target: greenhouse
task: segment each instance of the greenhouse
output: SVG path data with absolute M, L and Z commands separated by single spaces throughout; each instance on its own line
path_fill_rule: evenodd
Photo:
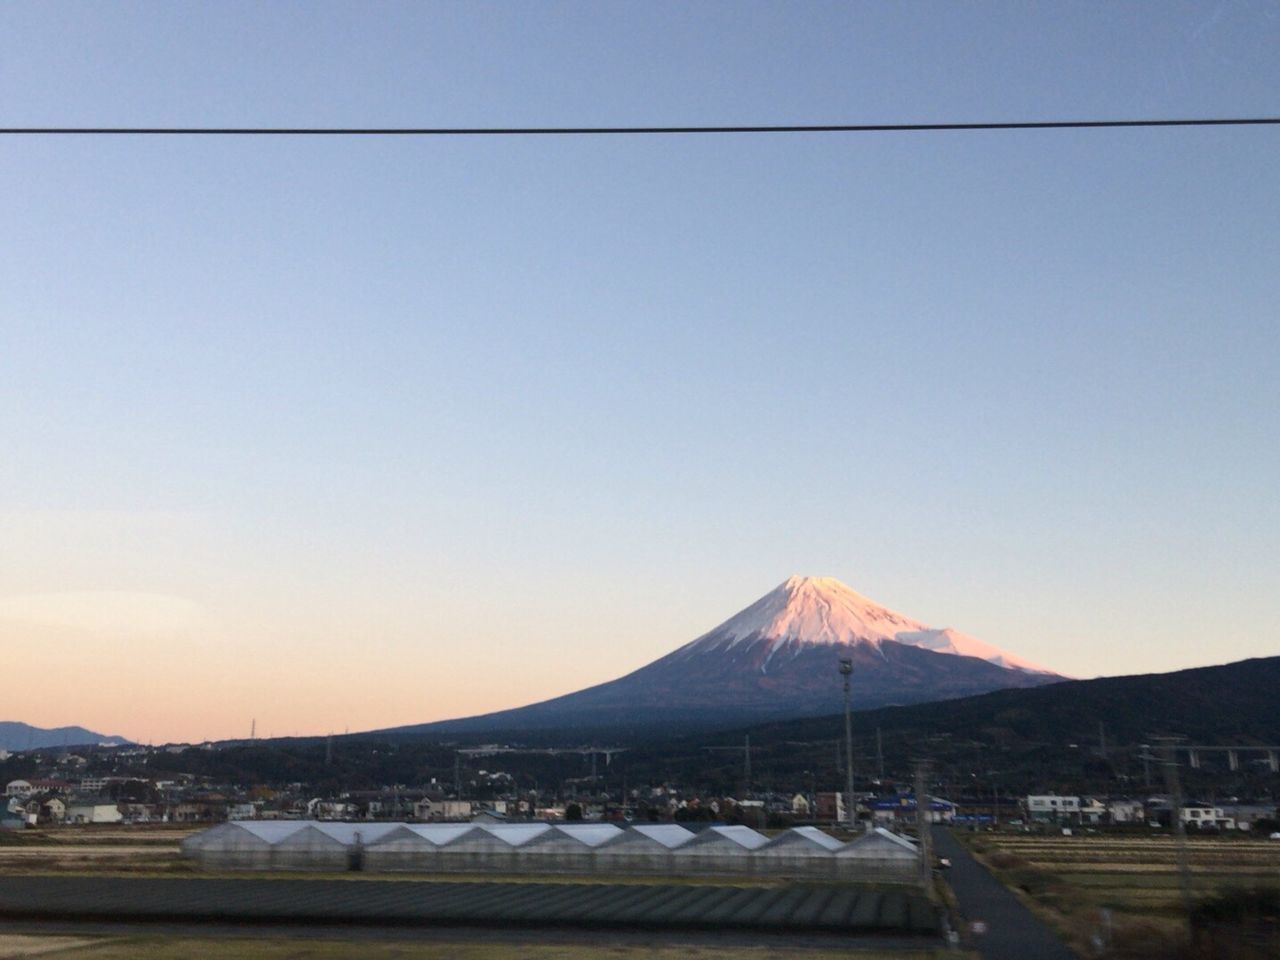
M 793 828 L 772 838 L 744 826 L 709 826 L 696 833 L 678 824 L 644 824 L 623 828 L 609 823 L 419 823 L 298 821 L 232 821 L 189 836 L 182 844 L 183 853 L 208 870 L 370 871 L 374 872 L 607 875 L 752 875 L 848 879 L 911 883 L 919 876 L 918 851 L 913 842 L 879 827 L 845 845 L 816 827 Z
M 720 874 L 736 874 L 753 872 L 755 864 L 753 852 L 769 843 L 766 836 L 746 826 L 709 826 L 673 851 L 674 870 L 681 873 Z
M 882 827 L 877 827 L 845 845 L 834 854 L 837 864 L 837 874 L 845 879 L 871 880 L 893 882 L 911 882 L 919 876 L 919 851 L 915 843 Z
M 771 875 L 786 876 L 810 876 L 835 873 L 836 862 L 833 853 L 845 844 L 814 826 L 791 828 L 775 837 L 756 850 L 754 856 L 759 870 Z
M 618 836 L 596 849 L 595 860 L 597 871 L 606 874 L 643 874 L 666 875 L 672 873 L 672 850 L 691 840 L 695 834 L 678 824 L 647 824 L 634 826 L 620 832 Z
M 364 869 L 377 872 L 434 872 L 443 869 L 440 852 L 443 847 L 474 827 L 469 824 L 396 824 L 395 828 L 367 847 L 364 856 Z

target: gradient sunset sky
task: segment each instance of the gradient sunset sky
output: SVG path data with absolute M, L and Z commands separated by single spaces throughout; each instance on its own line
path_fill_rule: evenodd
M 792 574 L 826 575 L 930 625 L 951 626 L 1075 677 L 1157 671 L 1280 653 L 1280 135 L 1275 127 L 995 133 L 527 139 L 0 138 L 0 720 L 86 727 L 151 742 L 263 735 L 370 729 L 511 707 L 620 676 L 706 631 Z M 561 125 L 901 122 L 1280 115 L 1280 5 L 1245 3 L 69 3 L 50 0 L 0 8 L 0 125 Z

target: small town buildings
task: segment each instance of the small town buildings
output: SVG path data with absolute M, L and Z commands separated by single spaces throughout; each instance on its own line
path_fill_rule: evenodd
M 900 822 L 913 822 L 917 819 L 916 798 L 911 794 L 890 794 L 874 798 L 869 804 L 874 824 L 885 826 Z M 931 795 L 928 799 L 928 821 L 934 823 L 953 823 L 956 816 L 956 803 Z
M 47 793 L 29 795 L 24 801 L 28 822 L 33 824 L 60 823 L 65 820 L 66 808 L 66 803 L 59 795 Z
M 1233 819 L 1225 815 L 1222 808 L 1201 803 L 1191 803 L 1183 805 L 1180 818 L 1187 828 L 1216 830 L 1225 829 L 1236 829 L 1236 824 Z
M 4 794 L 8 797 L 17 797 L 26 798 L 39 793 L 66 793 L 70 791 L 72 785 L 65 780 L 57 779 L 17 779 L 7 783 Z
M 1041 822 L 1066 823 L 1079 823 L 1080 815 L 1080 798 L 1076 796 L 1061 796 L 1054 794 L 1030 795 L 1026 797 L 1025 806 L 1028 819 Z
M 815 795 L 814 814 L 815 819 L 826 822 L 841 823 L 847 822 L 848 815 L 845 796 L 843 792 L 820 792 Z
M 1107 823 L 1109 814 L 1106 802 L 1094 797 L 1088 797 L 1081 801 L 1079 812 L 1079 817 L 1082 824 L 1098 825 Z
M 1113 824 L 1139 824 L 1144 822 L 1146 818 L 1144 805 L 1142 801 L 1129 799 L 1114 799 L 1107 801 L 1108 821 Z
M 468 821 L 473 817 L 474 807 L 470 800 L 448 800 L 440 798 L 424 797 L 415 803 L 413 809 L 414 815 L 418 820 L 443 821 Z
M 25 828 L 27 824 L 27 819 L 25 811 L 19 799 L 15 797 L 0 804 L 0 829 L 9 829 L 13 830 Z
M 1277 808 L 1275 804 L 1239 803 L 1223 803 L 1220 807 L 1223 816 L 1234 820 L 1235 828 L 1239 830 L 1252 830 L 1257 820 L 1277 820 Z
M 124 819 L 123 815 L 116 803 L 101 800 L 97 798 L 74 799 L 67 804 L 65 812 L 65 822 L 75 824 L 118 823 Z

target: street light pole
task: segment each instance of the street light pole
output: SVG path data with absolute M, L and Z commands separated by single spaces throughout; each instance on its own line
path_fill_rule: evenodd
M 856 829 L 856 802 L 854 797 L 853 754 L 850 701 L 851 675 L 853 671 L 853 658 L 840 658 L 839 669 L 843 679 L 843 689 L 846 753 L 846 803 L 848 826 L 851 832 Z

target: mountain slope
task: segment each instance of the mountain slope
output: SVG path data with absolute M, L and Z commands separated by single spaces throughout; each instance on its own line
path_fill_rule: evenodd
M 37 748 L 109 743 L 114 744 L 127 744 L 131 742 L 125 738 L 97 733 L 79 726 L 70 726 L 54 728 L 42 728 L 15 721 L 0 721 L 0 750 L 17 751 Z
M 857 789 L 863 789 L 883 771 L 889 781 L 910 781 L 915 760 L 931 757 L 942 791 L 968 797 L 1041 792 L 1150 793 L 1160 791 L 1164 772 L 1143 747 L 1157 735 L 1181 735 L 1191 744 L 1263 747 L 1280 743 L 1280 712 L 1275 705 L 1275 691 L 1280 688 L 1279 656 L 1172 672 L 1066 681 L 1036 688 L 1000 690 L 967 698 L 854 712 L 852 725 Z M 844 743 L 843 715 L 835 714 L 755 724 L 711 734 L 698 730 L 645 738 L 626 754 L 626 772 L 632 782 L 676 780 L 728 791 L 741 789 L 743 770 L 741 746 L 749 735 L 757 787 L 813 784 L 812 789 L 837 789 L 844 775 L 836 766 L 833 746 Z M 1199 770 L 1183 762 L 1184 785 L 1191 791 L 1230 791 L 1249 796 L 1273 795 L 1277 786 L 1264 749 L 1238 752 L 1238 770 L 1232 770 L 1225 752 L 1204 752 Z
M 1168 672 L 1064 681 L 1032 689 L 1005 689 L 948 701 L 871 710 L 854 715 L 856 728 L 912 737 L 937 734 L 991 740 L 1015 738 L 1025 742 L 1072 742 L 1092 745 L 1098 742 L 1100 721 L 1111 744 L 1147 743 L 1154 733 L 1176 733 L 1199 743 L 1280 744 L 1280 709 L 1276 709 L 1276 691 L 1280 689 L 1280 656 Z M 753 744 L 843 735 L 842 716 L 833 716 L 795 720 L 751 728 Z
M 938 630 L 874 603 L 833 579 L 793 577 L 719 626 L 668 655 L 621 678 L 540 703 L 476 717 L 399 728 L 385 732 L 439 735 L 517 733 L 533 730 L 595 731 L 623 735 L 663 728 L 722 727 L 765 719 L 817 715 L 841 709 L 841 682 L 837 668 L 841 657 L 853 660 L 853 701 L 857 709 L 958 697 L 1010 686 L 1022 687 L 1054 682 L 1061 678 L 1015 656 L 952 630 Z

